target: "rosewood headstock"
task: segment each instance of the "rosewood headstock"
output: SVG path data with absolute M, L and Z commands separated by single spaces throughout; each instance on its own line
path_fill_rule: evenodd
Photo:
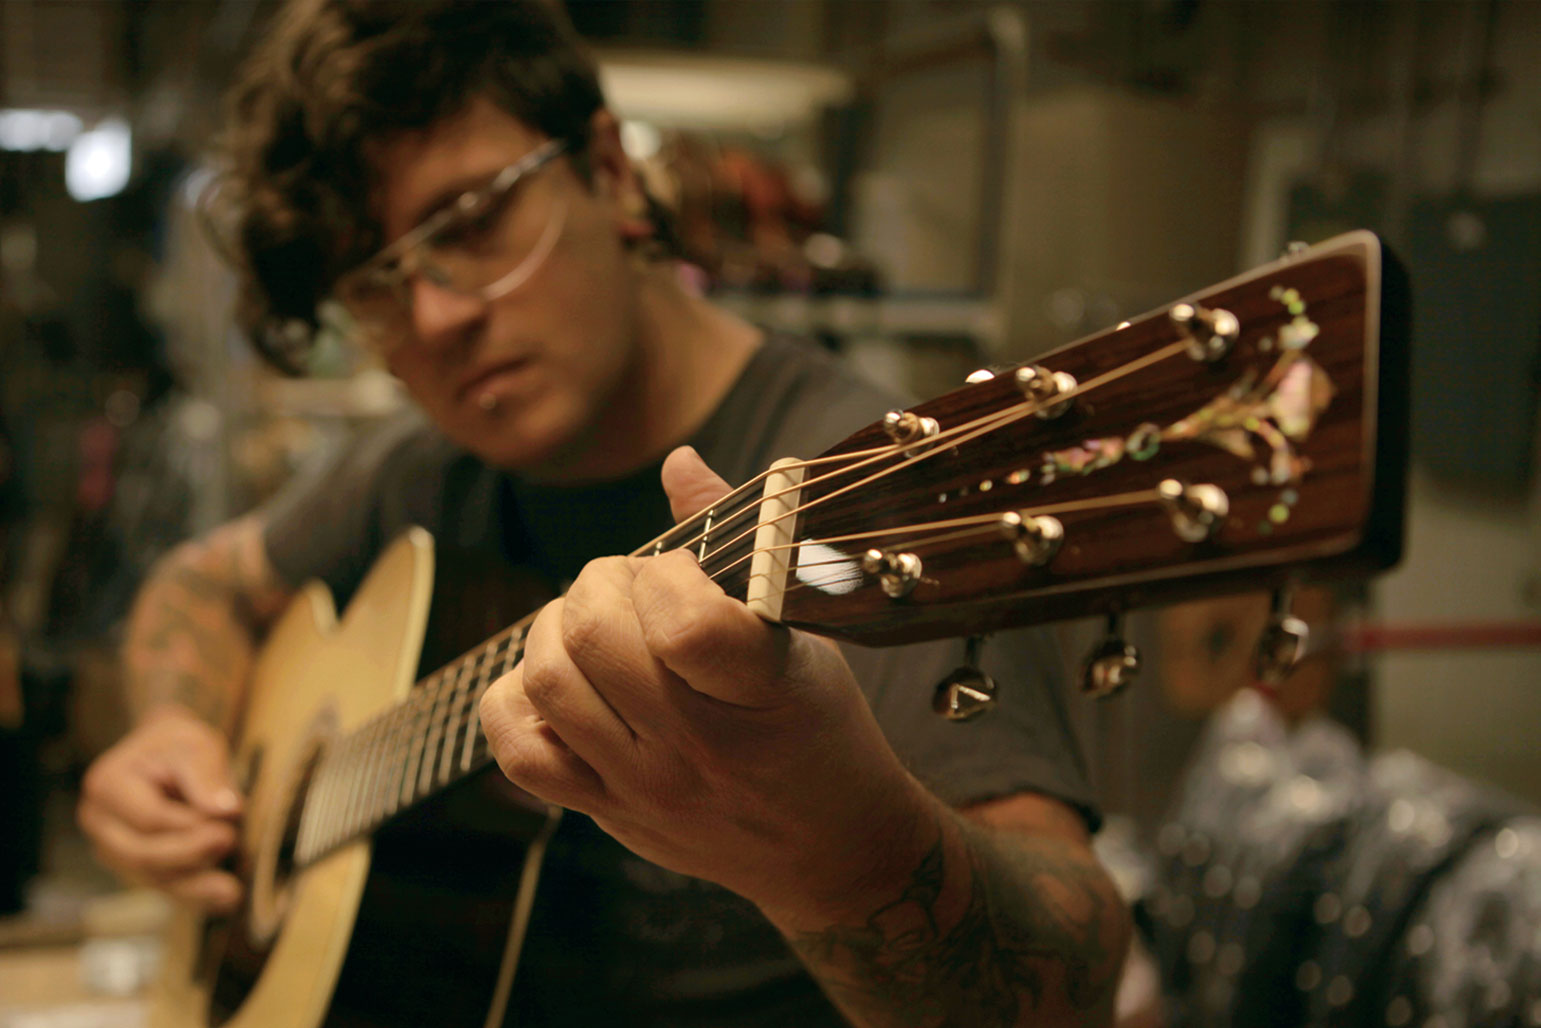
M 973 376 L 969 385 L 869 426 L 801 468 L 801 483 L 779 482 L 779 530 L 785 585 L 776 614 L 784 623 L 867 644 L 892 644 L 1114 611 L 1209 593 L 1271 588 L 1290 580 L 1384 570 L 1400 558 L 1406 446 L 1408 308 L 1404 273 L 1375 235 L 1359 231 L 1335 238 L 1019 366 Z

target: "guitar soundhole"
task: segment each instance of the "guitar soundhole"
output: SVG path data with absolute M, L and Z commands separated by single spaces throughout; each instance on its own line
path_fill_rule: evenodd
M 238 1013 L 261 976 L 288 911 L 296 875 L 295 850 L 307 795 L 328 742 L 336 733 L 335 713 L 325 710 L 312 722 L 292 762 L 268 761 L 268 774 L 259 773 L 260 754 L 251 774 L 256 783 L 247 787 L 251 800 L 243 830 L 245 836 L 234 867 L 246 890 L 245 901 L 236 913 L 227 918 L 211 919 L 206 926 L 202 972 L 211 985 L 207 1028 L 217 1028 Z
M 280 907 L 287 905 L 290 881 L 294 872 L 294 858 L 305 801 L 321 755 L 319 746 L 311 751 L 304 762 L 279 838 L 277 856 L 273 872 L 273 891 L 281 898 Z
M 294 857 L 306 798 L 322 754 L 322 737 L 313 734 L 289 780 L 279 794 L 280 809 L 260 828 L 254 855 L 253 878 L 251 884 L 249 931 L 256 946 L 268 947 L 281 926 L 291 899 L 291 884 L 296 870 Z

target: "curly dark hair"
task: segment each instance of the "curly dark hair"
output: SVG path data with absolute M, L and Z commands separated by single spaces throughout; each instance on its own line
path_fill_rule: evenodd
M 482 96 L 548 137 L 566 139 L 582 176 L 592 114 L 605 105 L 595 69 L 559 10 L 542 0 L 293 0 L 277 14 L 265 38 L 245 62 L 229 95 L 229 127 L 219 142 L 217 172 L 204 206 L 210 225 L 242 279 L 237 317 L 260 353 L 282 371 L 300 372 L 318 316 L 317 308 L 338 277 L 383 244 L 368 203 L 373 183 L 368 148 L 402 132 L 425 128 Z

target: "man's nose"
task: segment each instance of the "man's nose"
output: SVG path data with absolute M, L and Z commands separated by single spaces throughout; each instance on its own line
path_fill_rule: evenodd
M 415 335 L 421 343 L 439 349 L 461 338 L 485 315 L 486 301 L 482 297 L 458 292 L 429 281 L 424 275 L 418 274 L 411 277 L 410 292 L 412 322 Z

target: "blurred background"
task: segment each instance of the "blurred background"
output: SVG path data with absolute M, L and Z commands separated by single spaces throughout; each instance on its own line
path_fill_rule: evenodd
M 1406 559 L 1378 581 L 1313 590 L 1299 601 L 1321 644 L 1266 712 L 1289 740 L 1324 726 L 1386 812 L 1400 794 L 1429 796 L 1435 767 L 1474 813 L 1466 839 L 1541 839 L 1525 820 L 1541 785 L 1541 484 L 1536 473 L 1541 351 L 1541 3 L 1518 0 L 1278 3 L 1165 0 L 989 3 L 951 0 L 565 0 L 574 23 L 596 49 L 628 149 L 676 220 L 693 276 L 721 301 L 764 325 L 812 335 L 874 376 L 925 397 L 949 390 L 980 365 L 1027 359 L 1277 256 L 1286 245 L 1364 226 L 1379 231 L 1410 268 L 1414 292 L 1412 455 Z M 339 339 L 324 339 L 307 379 L 280 379 L 258 364 L 231 323 L 232 283 L 192 216 L 226 77 L 275 6 L 264 0 L 2 0 L 0 18 L 0 906 L 0 955 L 88 941 L 102 919 L 144 917 L 91 862 L 70 815 L 81 769 L 126 727 L 113 656 L 126 607 L 148 566 L 172 544 L 258 504 L 298 468 L 404 401 L 394 381 Z M 1223 930 L 1194 945 L 1204 907 L 1176 903 L 1186 883 L 1205 896 L 1219 843 L 1196 828 L 1205 758 L 1226 764 L 1219 742 L 1262 716 L 1239 692 L 1269 602 L 1262 596 L 1141 614 L 1128 626 L 1148 665 L 1139 686 L 1111 703 L 1071 702 L 1116 834 L 1108 851 L 1144 908 L 1167 1019 L 1179 1023 L 1235 1019 L 1235 975 L 1215 971 Z M 1314 977 L 1289 964 L 1303 1022 L 1352 1009 L 1320 961 Z M 1507 1012 L 1524 990 L 1490 951 L 1471 1009 Z M 101 956 L 84 971 L 97 1000 L 138 977 L 140 949 Z M 1099 629 L 1074 623 L 1060 630 L 1073 665 Z M 44 1007 L 0 990 L 0 1026 Z M 1310 922 L 1327 935 L 1341 922 L 1312 907 Z M 1541 954 L 1541 935 L 1521 936 L 1520 951 Z M 1541 1004 L 1514 1008 L 1540 1025 Z

